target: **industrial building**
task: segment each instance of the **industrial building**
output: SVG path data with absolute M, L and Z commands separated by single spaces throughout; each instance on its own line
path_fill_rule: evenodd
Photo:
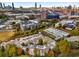
M 59 15 L 58 14 L 50 13 L 48 14 L 47 15 L 47 19 L 59 19 Z
M 22 30 L 23 31 L 29 29 L 34 29 L 38 27 L 39 26 L 39 22 L 34 20 L 31 20 L 27 21 L 23 21 L 20 23 L 20 27 Z
M 65 37 L 69 36 L 69 33 L 68 33 L 64 31 L 53 28 L 49 28 L 43 31 L 47 32 L 49 34 L 54 36 L 55 38 L 53 39 L 57 40 L 63 37 Z

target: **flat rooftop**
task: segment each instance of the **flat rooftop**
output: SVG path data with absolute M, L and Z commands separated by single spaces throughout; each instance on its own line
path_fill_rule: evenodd
M 71 42 L 78 41 L 79 41 L 79 36 L 73 36 L 65 39 L 69 41 Z
M 65 37 L 69 35 L 70 34 L 66 32 L 58 29 L 53 28 L 49 28 L 45 30 L 43 31 L 45 31 L 49 34 L 53 34 L 55 36 L 55 40 L 59 39 L 60 38 Z

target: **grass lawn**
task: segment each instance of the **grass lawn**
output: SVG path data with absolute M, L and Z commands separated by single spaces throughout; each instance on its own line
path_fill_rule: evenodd
M 71 52 L 66 56 L 64 56 L 60 54 L 58 57 L 79 57 L 79 49 L 71 49 Z
M 10 40 L 8 39 L 14 35 L 14 32 L 12 31 L 3 31 L 5 32 L 0 32 L 0 41 L 5 41 Z
M 79 57 L 79 49 L 72 49 L 70 55 L 69 53 L 69 57 Z
M 22 56 L 18 56 L 21 57 L 31 57 L 27 55 L 20 55 Z

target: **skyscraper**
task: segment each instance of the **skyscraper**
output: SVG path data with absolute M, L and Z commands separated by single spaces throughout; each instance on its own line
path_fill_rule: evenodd
M 41 7 L 41 3 L 39 7 L 40 9 Z
M 12 10 L 16 9 L 14 7 L 14 3 L 12 3 Z
M 3 7 L 5 10 L 5 4 L 3 2 Z
M 0 8 L 2 8 L 2 3 L 0 3 Z
M 35 1 L 35 8 L 37 8 L 37 3 Z

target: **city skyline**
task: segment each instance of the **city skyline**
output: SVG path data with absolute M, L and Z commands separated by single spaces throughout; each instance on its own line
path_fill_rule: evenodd
M 62 7 L 69 6 L 69 5 L 73 6 L 76 5 L 74 6 L 79 7 L 79 2 L 36 2 L 37 3 L 37 7 L 39 7 L 41 5 L 43 7 Z M 15 7 L 18 8 L 21 6 L 28 8 L 29 7 L 35 7 L 35 2 L 13 2 Z M 11 5 L 12 7 L 12 2 L 1 2 L 4 3 L 6 6 Z

